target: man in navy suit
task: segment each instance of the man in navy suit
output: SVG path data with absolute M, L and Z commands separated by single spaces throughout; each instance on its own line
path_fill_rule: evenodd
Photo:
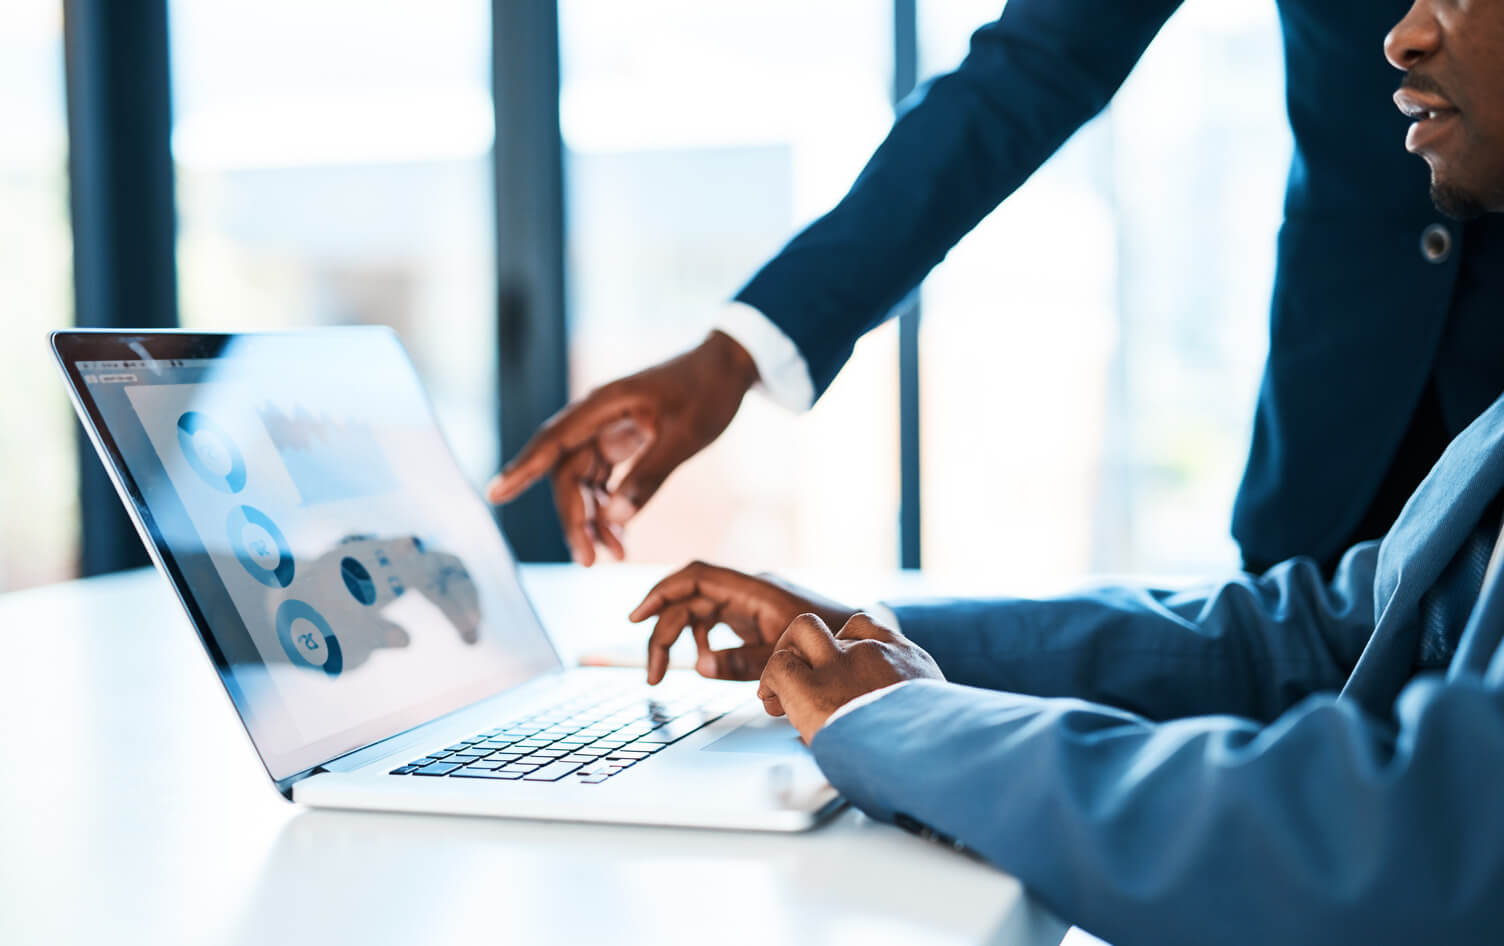
M 1309 557 L 1191 591 L 1112 586 L 1049 601 L 967 600 L 912 604 L 870 617 L 775 582 L 696 564 L 664 580 L 632 615 L 637 621 L 656 615 L 649 680 L 661 679 L 669 643 L 687 627 L 701 640 L 703 669 L 724 676 L 762 676 L 759 694 L 773 714 L 788 714 L 834 785 L 867 813 L 966 847 L 1014 874 L 1060 916 L 1120 945 L 1504 944 L 1504 482 L 1504 397 L 1500 397 L 1450 445 L 1383 538 L 1349 548 L 1329 580 Z M 1435 204 L 1460 218 L 1504 209 L 1504 0 L 1418 0 L 1385 43 L 1389 61 L 1407 73 L 1394 101 L 1411 123 L 1405 143 L 1430 164 Z M 732 652 L 705 651 L 705 622 L 727 622 L 750 643 Z
M 1298 554 L 1312 556 L 1330 573 L 1343 549 L 1382 535 L 1448 441 L 1491 403 L 1504 377 L 1504 219 L 1448 222 L 1429 204 L 1423 164 L 1392 146 L 1405 122 L 1386 102 L 1394 81 L 1374 51 L 1405 10 L 1405 0 L 1278 0 L 1284 32 L 1288 106 L 1295 147 L 1278 247 L 1269 350 L 1247 468 L 1232 519 L 1246 567 L 1255 571 Z M 619 558 L 625 524 L 677 466 L 719 436 L 754 383 L 785 405 L 804 408 L 829 385 L 862 334 L 883 321 L 955 243 L 1108 102 L 1179 0 L 1009 0 L 1000 18 L 976 32 L 969 55 L 956 71 L 933 82 L 907 109 L 840 204 L 797 236 L 744 287 L 703 344 L 669 361 L 601 388 L 552 419 L 491 486 L 492 501 L 507 501 L 549 474 L 566 537 L 577 562 L 594 562 L 597 542 Z

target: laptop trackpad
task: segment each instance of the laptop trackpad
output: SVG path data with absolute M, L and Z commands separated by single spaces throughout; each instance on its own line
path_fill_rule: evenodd
M 773 755 L 807 754 L 807 750 L 799 738 L 797 730 L 784 718 L 764 717 L 747 722 L 713 742 L 701 747 L 702 751 L 716 751 L 749 753 Z

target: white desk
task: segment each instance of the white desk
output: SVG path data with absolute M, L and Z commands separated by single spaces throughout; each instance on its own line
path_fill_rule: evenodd
M 1065 928 L 1026 897 L 1012 877 L 849 811 L 816 832 L 795 836 L 303 810 L 277 796 L 258 764 L 210 665 L 165 583 L 152 572 L 144 572 L 0 596 L 0 944 L 153 944 L 521 943 L 908 944 L 928 943 L 1057 944 Z M 527 572 L 545 622 L 557 629 L 593 617 L 593 626 L 620 634 L 620 616 L 663 570 L 613 569 L 586 575 L 541 567 Z

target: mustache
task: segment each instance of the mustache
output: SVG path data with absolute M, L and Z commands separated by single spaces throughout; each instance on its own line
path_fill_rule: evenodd
M 1400 84 L 1399 88 L 1425 94 L 1433 94 L 1451 100 L 1444 88 L 1434 79 L 1428 75 L 1414 72 L 1410 72 L 1405 75 Z

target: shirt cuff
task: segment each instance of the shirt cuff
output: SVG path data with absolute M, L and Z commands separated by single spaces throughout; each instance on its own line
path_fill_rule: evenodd
M 821 728 L 827 727 L 841 717 L 862 707 L 868 705 L 901 688 L 913 681 L 903 680 L 856 697 L 839 707 L 830 715 Z
M 741 302 L 731 302 L 724 307 L 712 327 L 733 339 L 749 354 L 759 373 L 758 388 L 775 403 L 791 411 L 804 411 L 812 406 L 815 393 L 807 363 L 794 342 L 774 323 L 756 308 Z

